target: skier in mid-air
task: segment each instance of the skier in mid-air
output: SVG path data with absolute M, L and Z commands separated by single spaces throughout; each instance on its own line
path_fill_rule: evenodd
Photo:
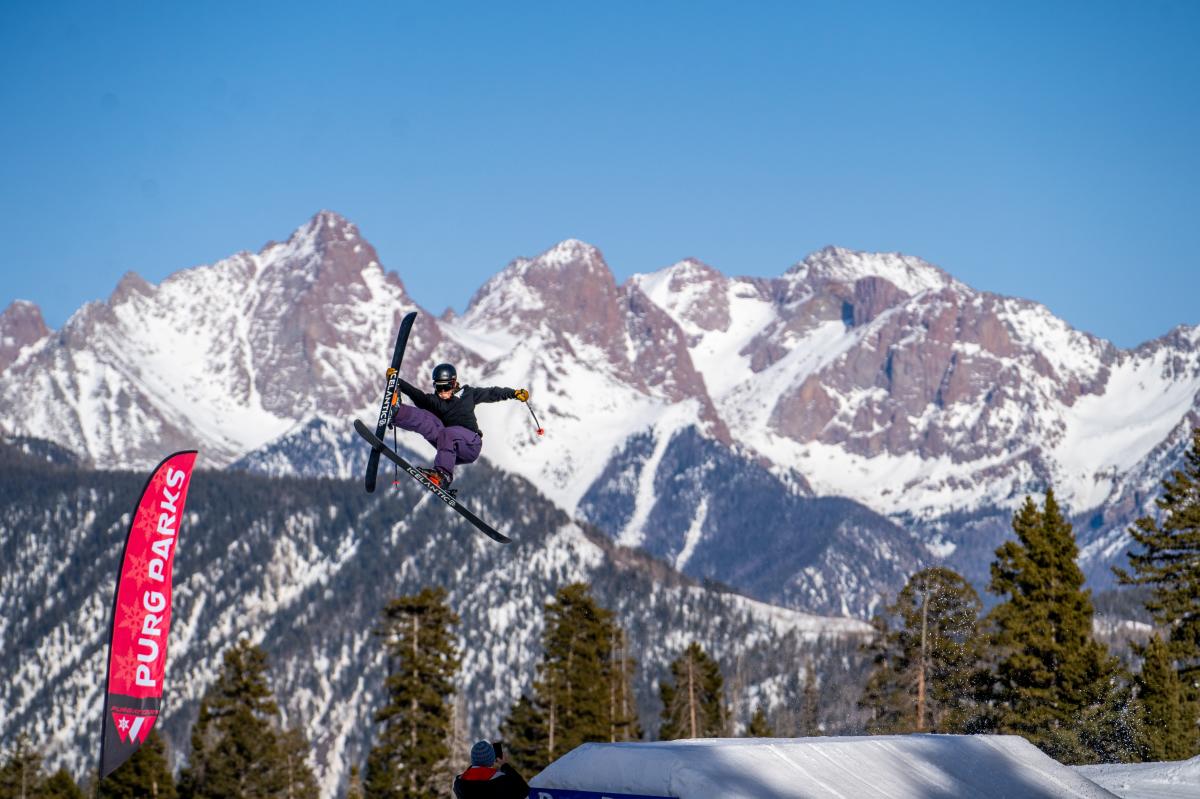
M 447 362 L 434 367 L 432 374 L 434 393 L 425 393 L 402 379 L 397 380 L 398 389 L 414 403 L 410 407 L 399 402 L 399 392 L 394 397 L 389 426 L 416 432 L 437 449 L 433 469 L 419 469 L 430 480 L 445 491 L 451 485 L 455 465 L 472 463 L 479 457 L 482 445 L 482 435 L 475 414 L 476 404 L 513 399 L 525 402 L 530 398 L 528 390 L 499 387 L 482 388 L 458 385 L 456 368 Z

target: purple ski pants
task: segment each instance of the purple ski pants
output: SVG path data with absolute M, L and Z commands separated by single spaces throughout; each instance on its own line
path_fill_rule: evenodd
M 393 421 L 396 427 L 418 433 L 437 449 L 434 464 L 436 468 L 452 476 L 457 464 L 473 463 L 480 455 L 482 443 L 480 435 L 469 429 L 459 426 L 446 427 L 437 416 L 428 411 L 406 405 L 402 405 L 397 408 Z

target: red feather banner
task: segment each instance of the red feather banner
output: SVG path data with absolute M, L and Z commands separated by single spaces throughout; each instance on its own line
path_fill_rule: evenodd
M 100 777 L 108 776 L 139 748 L 157 720 L 161 703 L 171 611 L 172 568 L 184 506 L 197 452 L 193 450 L 175 453 L 162 461 L 150 476 L 131 519 L 115 593 L 100 760 Z

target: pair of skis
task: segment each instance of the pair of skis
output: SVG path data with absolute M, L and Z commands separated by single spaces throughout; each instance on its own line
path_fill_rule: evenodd
M 499 543 L 507 544 L 512 540 L 495 530 L 458 502 L 456 497 L 433 482 L 423 473 L 409 463 L 383 441 L 383 436 L 390 418 L 393 404 L 397 401 L 399 374 L 409 335 L 417 313 L 412 311 L 402 319 L 389 370 L 382 404 L 374 433 L 360 420 L 354 420 L 354 428 L 371 446 L 365 479 L 366 492 L 373 492 L 376 486 L 380 455 L 384 456 L 466 519 L 481 532 Z

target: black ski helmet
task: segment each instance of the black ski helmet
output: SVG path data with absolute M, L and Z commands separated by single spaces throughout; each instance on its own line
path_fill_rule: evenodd
M 438 365 L 433 369 L 432 376 L 433 383 L 436 390 L 445 390 L 454 387 L 457 380 L 457 373 L 455 367 L 451 364 L 447 363 L 443 363 Z

